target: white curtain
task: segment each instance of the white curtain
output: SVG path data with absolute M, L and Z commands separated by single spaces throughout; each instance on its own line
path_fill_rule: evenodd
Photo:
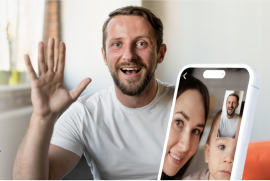
M 37 56 L 37 45 L 40 40 L 42 40 L 43 29 L 44 11 L 44 0 L 32 1 L 34 0 L 1 0 L 0 3 L 0 70 L 8 70 L 25 71 L 24 59 L 23 58 L 25 54 L 29 54 L 32 60 L 36 60 Z M 33 66 L 37 71 L 37 61 L 33 61 Z

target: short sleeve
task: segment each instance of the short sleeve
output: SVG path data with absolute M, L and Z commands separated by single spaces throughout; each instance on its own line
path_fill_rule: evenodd
M 84 143 L 81 134 L 85 112 L 84 106 L 79 102 L 77 101 L 70 106 L 60 117 L 56 122 L 54 128 L 53 134 L 50 143 L 57 146 L 61 147 L 74 153 L 81 157 L 84 151 Z

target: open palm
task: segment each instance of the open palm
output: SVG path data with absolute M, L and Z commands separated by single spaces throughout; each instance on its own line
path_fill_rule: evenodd
M 65 51 L 66 51 L 64 42 L 60 43 L 59 53 L 59 57 L 58 62 L 54 63 L 54 38 L 49 38 L 47 57 L 45 60 L 44 49 L 44 45 L 41 41 L 38 46 L 38 59 L 39 77 L 36 76 L 36 73 L 33 68 L 30 59 L 28 55 L 25 56 L 25 62 L 30 79 L 31 83 L 31 97 L 35 115 L 40 117 L 44 117 L 49 116 L 52 114 L 56 115 L 63 111 L 77 99 L 81 93 L 91 81 L 91 79 L 87 78 L 81 81 L 79 85 L 71 91 L 67 91 L 64 87 L 64 77 L 65 55 Z

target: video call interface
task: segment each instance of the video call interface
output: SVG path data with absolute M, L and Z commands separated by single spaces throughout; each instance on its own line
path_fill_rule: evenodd
M 225 180 L 230 179 L 238 137 L 244 107 L 249 78 L 249 74 L 247 70 L 242 68 L 222 68 L 218 69 L 214 68 L 189 68 L 182 72 L 178 89 L 178 94 L 176 98 L 173 116 L 171 123 L 169 138 L 166 151 L 171 159 L 171 161 L 176 161 L 174 166 L 177 165 L 179 159 L 179 171 L 175 170 L 175 178 L 180 179 L 199 179 L 195 177 L 197 173 L 202 174 L 201 170 L 206 170 L 205 173 L 209 174 L 206 179 L 220 179 Z M 204 127 L 192 130 L 190 135 L 196 135 L 188 137 L 190 143 L 188 152 L 192 152 L 188 155 L 194 155 L 189 160 L 184 160 L 180 163 L 182 153 L 186 159 L 188 153 L 181 152 L 182 146 L 177 147 L 170 144 L 175 137 L 173 136 L 186 137 L 180 127 L 184 127 L 186 122 L 191 125 L 193 119 L 197 121 L 204 120 L 199 123 L 204 125 Z M 206 119 L 204 118 L 205 114 L 199 114 L 205 112 L 206 103 L 204 101 L 204 108 L 198 106 L 202 100 L 207 100 L 207 95 L 200 93 L 202 98 L 199 97 L 197 102 L 196 98 L 196 94 L 192 95 L 193 86 L 185 85 L 185 81 L 189 81 L 194 78 L 198 79 L 207 89 L 209 93 L 209 111 Z M 207 70 L 224 70 L 226 74 L 223 78 L 204 78 L 204 72 Z M 170 163 L 165 155 L 161 179 L 165 179 L 164 174 L 174 176 L 174 172 L 171 172 Z M 192 99 L 186 106 L 185 104 L 185 99 Z M 188 122 L 183 121 L 190 115 Z M 196 142 L 196 136 L 197 134 L 199 143 Z M 195 102 L 194 106 L 191 104 L 193 99 Z M 192 87 L 190 88 L 185 88 L 182 87 Z M 183 89 L 182 93 L 180 89 Z

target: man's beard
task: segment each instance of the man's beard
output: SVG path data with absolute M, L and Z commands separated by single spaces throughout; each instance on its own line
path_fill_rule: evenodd
M 126 62 L 121 64 L 116 65 L 115 70 L 116 71 L 113 71 L 109 68 L 111 74 L 115 84 L 120 90 L 123 94 L 130 96 L 137 96 L 141 94 L 147 87 L 151 81 L 154 76 L 155 70 L 152 73 L 152 70 L 151 72 L 152 67 L 147 68 L 146 64 L 137 62 L 129 62 L 131 63 Z M 120 67 L 123 66 L 128 66 L 131 65 L 137 65 L 141 67 L 142 69 L 145 68 L 146 70 L 146 72 L 142 75 L 142 79 L 139 84 L 135 84 L 136 82 L 136 80 L 128 79 L 130 80 L 125 80 L 126 82 L 120 81 L 119 74 L 121 70 Z M 157 65 L 156 63 L 155 69 L 156 69 Z
M 229 109 L 227 109 L 227 114 L 228 116 L 232 116 L 235 112 L 235 109 L 233 110 L 231 114 L 229 114 Z

